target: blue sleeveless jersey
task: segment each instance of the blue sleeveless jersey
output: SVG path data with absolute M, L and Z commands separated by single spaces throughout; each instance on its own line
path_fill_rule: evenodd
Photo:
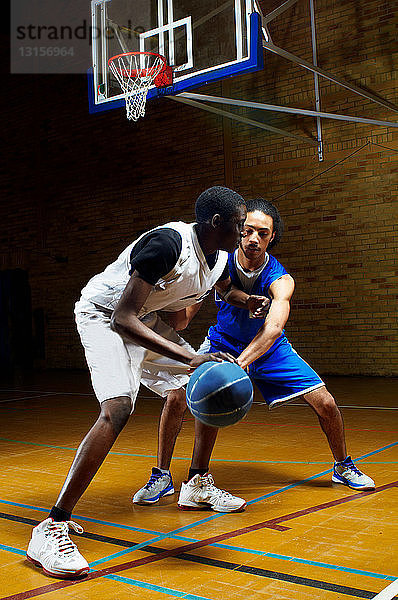
M 254 319 L 249 317 L 249 311 L 231 305 L 224 301 L 216 294 L 216 303 L 218 307 L 217 323 L 209 329 L 208 336 L 211 342 L 220 343 L 226 339 L 234 346 L 239 353 L 251 342 L 264 323 L 264 319 Z M 269 292 L 270 285 L 276 280 L 287 273 L 284 267 L 270 254 L 268 263 L 256 280 L 250 294 L 265 296 L 271 299 Z M 234 258 L 233 252 L 228 258 L 228 263 L 229 271 L 232 283 L 240 289 L 244 289 L 237 273 Z M 286 338 L 284 332 L 274 343 L 264 356 L 270 355 Z

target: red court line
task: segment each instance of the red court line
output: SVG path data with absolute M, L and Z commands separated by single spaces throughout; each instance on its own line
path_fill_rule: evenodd
M 319 429 L 319 425 L 303 425 L 295 423 L 283 424 L 267 423 L 263 421 L 259 422 L 242 419 L 239 426 L 246 425 L 261 425 L 274 428 L 283 428 L 306 429 Z M 385 433 L 397 433 L 398 429 L 397 428 L 389 430 L 382 429 L 382 430 L 371 428 L 361 428 L 345 427 L 345 431 L 367 431 Z
M 326 509 L 330 507 L 339 505 L 369 495 L 386 490 L 393 487 L 398 487 L 398 481 L 378 487 L 373 490 L 363 491 L 356 494 L 353 494 L 346 497 L 331 501 L 292 513 L 279 517 L 272 519 L 267 522 L 270 524 L 275 524 L 299 517 L 305 515 L 322 510 Z
M 262 522 L 216 536 L 181 546 L 158 554 L 137 559 L 97 571 L 90 572 L 86 577 L 78 580 L 64 580 L 12 595 L 1 598 L 0 600 L 26 600 L 47 593 L 75 585 L 84 582 L 120 572 L 139 566 L 155 562 L 203 547 L 212 544 L 243 535 L 278 523 L 305 515 L 360 498 L 380 492 L 393 487 L 398 487 L 398 480 L 389 484 L 371 490 L 358 493 L 339 499 L 318 505 L 279 517 Z

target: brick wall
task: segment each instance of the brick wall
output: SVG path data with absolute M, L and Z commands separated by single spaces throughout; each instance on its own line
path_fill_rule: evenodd
M 45 319 L 45 367 L 84 367 L 84 357 L 73 325 L 73 305 L 87 279 L 111 262 L 139 231 L 172 219 L 191 220 L 194 199 L 208 186 L 227 183 L 247 197 L 261 195 L 276 202 L 285 220 L 286 233 L 275 253 L 298 283 L 286 332 L 298 351 L 321 373 L 384 375 L 398 374 L 396 325 L 397 265 L 394 226 L 397 221 L 397 135 L 394 129 L 325 119 L 322 123 L 325 160 L 320 164 L 314 146 L 224 119 L 163 98 L 150 103 L 145 118 L 135 124 L 127 123 L 122 111 L 88 115 L 86 78 L 75 76 L 12 76 L 8 79 L 10 103 L 4 125 L 9 143 L 4 173 L 6 196 L 1 208 L 2 268 L 23 268 L 29 271 L 33 309 L 43 308 Z M 394 3 L 380 0 L 316 0 L 319 64 L 324 68 L 397 104 Z M 203 88 L 204 93 L 244 99 L 314 109 L 313 74 L 268 52 L 264 71 Z M 271 24 L 274 43 L 308 60 L 312 60 L 308 2 L 301 0 Z M 322 110 L 393 121 L 396 114 L 321 78 Z M 316 136 L 315 119 L 261 111 L 231 109 L 263 122 L 305 136 Z M 216 311 L 209 300 L 185 335 L 195 345 L 199 344 Z M 281 2 L 264 0 L 260 5 L 267 13 Z

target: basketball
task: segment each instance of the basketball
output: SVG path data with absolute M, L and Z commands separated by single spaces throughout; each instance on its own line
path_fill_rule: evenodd
M 253 387 L 249 377 L 243 369 L 235 363 L 225 362 L 206 362 L 196 368 L 191 376 L 187 386 L 186 397 L 188 407 L 193 416 L 205 424 L 216 427 L 224 427 L 232 425 L 242 419 L 250 409 L 253 399 Z

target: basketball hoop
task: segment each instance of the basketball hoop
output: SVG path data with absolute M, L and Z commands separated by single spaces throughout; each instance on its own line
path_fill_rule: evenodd
M 126 104 L 127 118 L 130 120 L 137 121 L 139 117 L 144 116 L 147 94 L 150 87 L 153 83 L 157 87 L 161 87 L 172 85 L 172 71 L 171 67 L 167 65 L 165 57 L 156 53 L 148 52 L 129 52 L 112 57 L 108 61 L 109 68 L 117 80 L 123 92 Z

